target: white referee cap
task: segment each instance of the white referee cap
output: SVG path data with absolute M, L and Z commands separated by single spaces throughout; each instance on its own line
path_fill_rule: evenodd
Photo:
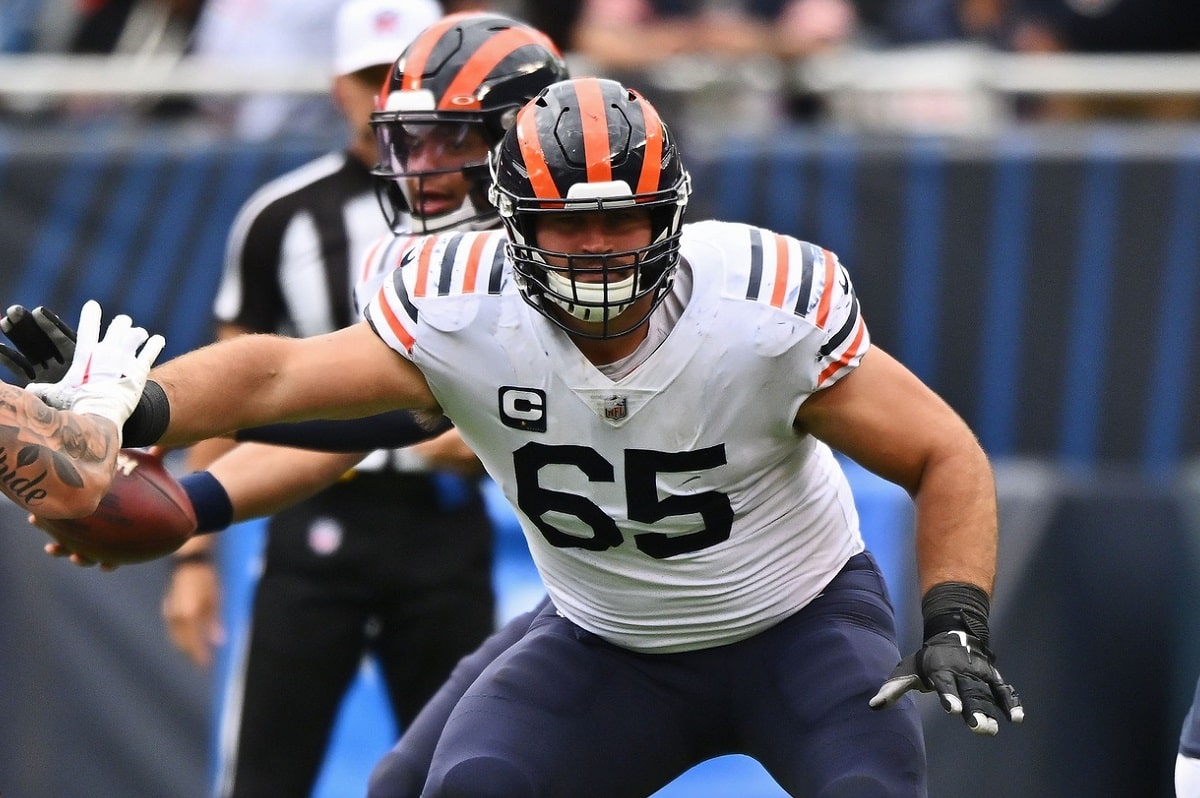
M 369 67 L 394 63 L 405 48 L 419 33 L 442 16 L 441 5 L 433 0 L 346 0 L 339 8 L 336 23 L 334 57 L 334 70 L 336 75 L 346 75 Z

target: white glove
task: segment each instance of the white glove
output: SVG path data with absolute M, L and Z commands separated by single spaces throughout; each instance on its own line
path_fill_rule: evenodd
M 150 336 L 145 329 L 133 326 L 130 317 L 124 314 L 113 317 L 103 339 L 99 337 L 102 310 L 95 300 L 86 302 L 81 312 L 74 355 L 70 366 L 63 378 L 56 383 L 31 383 L 25 388 L 52 407 L 77 413 L 97 415 L 108 419 L 116 425 L 119 434 L 124 423 L 137 405 L 154 361 L 165 346 L 165 339 L 159 335 Z

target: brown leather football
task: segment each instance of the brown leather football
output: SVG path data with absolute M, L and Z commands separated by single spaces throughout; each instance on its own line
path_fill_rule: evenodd
M 197 523 L 190 500 L 178 482 L 163 465 L 161 458 L 137 449 L 124 449 L 119 452 L 116 471 L 109 493 L 105 495 L 93 515 L 74 519 L 39 519 L 39 526 L 73 552 L 100 563 L 121 564 L 139 563 L 167 555 L 179 548 L 195 532 Z

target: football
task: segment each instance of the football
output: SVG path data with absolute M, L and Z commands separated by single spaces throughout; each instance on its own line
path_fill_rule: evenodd
M 137 449 L 123 449 L 118 455 L 116 471 L 110 490 L 91 516 L 72 519 L 38 519 L 39 526 L 73 552 L 100 563 L 117 564 L 139 563 L 164 556 L 178 549 L 194 532 L 197 524 L 190 500 L 178 482 L 163 465 L 161 458 Z

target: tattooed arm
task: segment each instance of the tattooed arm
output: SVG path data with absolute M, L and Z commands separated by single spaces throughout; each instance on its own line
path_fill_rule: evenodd
M 102 310 L 96 301 L 88 301 L 82 308 L 71 363 L 56 382 L 32 382 L 24 390 L 0 382 L 0 491 L 32 514 L 48 519 L 90 516 L 110 488 L 121 439 L 121 428 L 137 405 L 151 367 L 165 343 L 161 336 L 152 336 L 123 313 L 114 317 L 101 337 Z M 24 376 L 40 376 L 31 367 Z M 52 347 L 62 352 L 61 340 Z
M 114 423 L 99 416 L 56 410 L 46 405 L 33 394 L 6 383 L 0 383 L 0 490 L 18 505 L 36 515 L 47 518 L 81 517 L 92 513 L 110 486 L 120 445 L 118 431 Z

